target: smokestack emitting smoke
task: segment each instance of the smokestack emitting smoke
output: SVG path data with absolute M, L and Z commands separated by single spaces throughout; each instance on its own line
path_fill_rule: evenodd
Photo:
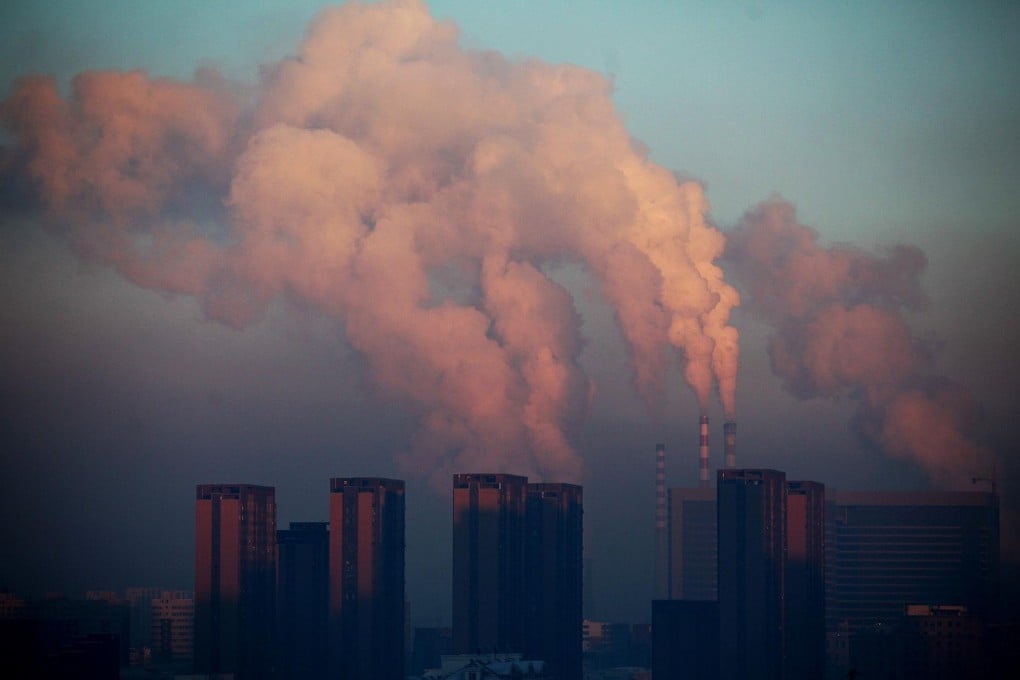
M 736 469 L 736 436 L 737 424 L 733 421 L 728 421 L 723 424 L 724 439 L 725 469 Z
M 656 595 L 656 599 L 668 599 L 668 559 L 667 552 L 668 548 L 666 524 L 666 480 L 665 457 L 665 444 L 656 444 L 656 476 L 655 489 L 656 497 L 655 522 Z
M 295 57 L 267 67 L 256 89 L 234 85 L 205 69 L 186 83 L 135 72 L 88 72 L 77 75 L 66 98 L 51 77 L 21 79 L 0 106 L 0 123 L 14 141 L 5 171 L 30 177 L 47 212 L 82 256 L 115 268 L 127 279 L 153 290 L 195 296 L 208 317 L 239 328 L 255 322 L 278 299 L 337 318 L 376 391 L 413 408 L 420 426 L 401 462 L 407 474 L 428 475 L 444 488 L 451 470 L 492 469 L 577 481 L 584 465 L 572 442 L 587 413 L 592 387 L 578 362 L 581 348 L 580 320 L 569 293 L 546 274 L 546 264 L 578 262 L 591 273 L 614 312 L 630 352 L 635 387 L 649 404 L 660 394 L 671 347 L 683 357 L 684 375 L 705 410 L 715 383 L 727 415 L 733 410 L 739 338 L 728 317 L 740 299 L 717 265 L 725 238 L 704 219 L 708 208 L 702 188 L 651 162 L 616 115 L 607 78 L 584 69 L 461 49 L 455 25 L 431 19 L 423 2 L 411 0 L 334 7 L 319 14 Z
M 709 420 L 707 415 L 702 415 L 699 422 L 700 426 L 699 447 L 699 486 L 704 487 L 709 487 Z
M 793 205 L 776 197 L 750 210 L 729 234 L 726 258 L 747 291 L 746 305 L 776 328 L 768 346 L 772 368 L 790 392 L 802 399 L 818 397 L 847 398 L 857 403 L 854 424 L 861 434 L 889 454 L 919 463 L 937 483 L 966 486 L 974 470 L 987 469 L 988 452 L 975 441 L 976 407 L 966 389 L 936 374 L 930 349 L 911 332 L 902 311 L 922 307 L 926 302 L 918 280 L 927 262 L 922 252 L 912 246 L 896 245 L 882 255 L 869 254 L 849 246 L 820 247 L 815 231 L 797 222 Z

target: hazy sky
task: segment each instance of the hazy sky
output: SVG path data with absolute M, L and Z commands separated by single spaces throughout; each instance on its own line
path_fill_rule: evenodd
M 854 3 L 564 2 L 539 3 L 429 2 L 431 16 L 457 24 L 461 49 L 502 53 L 509 73 L 529 73 L 527 63 L 581 66 L 609 79 L 616 117 L 654 166 L 702 184 L 709 222 L 725 233 L 769 221 L 754 209 L 764 200 L 796 209 L 795 223 L 818 231 L 810 251 L 827 263 L 835 245 L 892 276 L 901 261 L 886 256 L 886 247 L 904 243 L 924 251 L 928 267 L 903 274 L 910 299 L 923 287 L 926 307 L 883 293 L 875 308 L 894 311 L 924 355 L 924 381 L 967 394 L 967 441 L 995 454 L 1008 554 L 1017 560 L 1017 411 L 1020 280 L 1020 195 L 1020 9 L 1013 3 Z M 211 482 L 248 482 L 276 485 L 280 523 L 326 519 L 329 476 L 397 475 L 408 479 L 408 591 L 416 624 L 449 621 L 449 496 L 397 463 L 419 431 L 422 396 L 377 377 L 387 371 L 363 347 L 355 310 L 324 314 L 322 305 L 272 299 L 263 317 L 235 330 L 204 296 L 150 280 L 142 288 L 96 257 L 81 257 L 73 218 L 43 219 L 45 203 L 28 178 L 8 104 L 0 171 L 0 471 L 6 490 L 1 499 L 0 586 L 27 593 L 136 585 L 191 586 L 194 484 Z M 596 616 L 635 621 L 649 619 L 655 442 L 666 442 L 670 485 L 695 484 L 698 404 L 675 359 L 665 375 L 660 416 L 649 415 L 630 376 L 628 341 L 589 265 L 542 252 L 537 267 L 572 296 L 580 336 L 559 339 L 577 352 L 567 372 L 592 384 L 587 418 L 557 420 L 583 464 L 586 545 L 595 565 Z M 0 78 L 7 98 L 21 75 L 51 73 L 65 96 L 79 71 L 144 69 L 152 76 L 191 81 L 196 68 L 213 68 L 248 102 L 280 60 L 296 55 L 319 2 L 14 2 L 0 8 Z M 816 328 L 823 317 L 770 316 L 764 285 L 720 264 L 746 301 L 728 320 L 741 335 L 736 394 L 740 466 L 776 468 L 838 488 L 925 488 L 930 478 L 916 458 L 895 454 L 895 433 L 860 437 L 877 409 L 882 423 L 894 409 L 852 379 L 831 388 L 816 376 L 806 389 L 799 363 L 780 379 L 771 370 L 767 343 L 777 329 L 794 352 L 812 353 L 798 333 Z M 721 461 L 722 406 L 712 397 L 713 468 Z M 452 120 L 467 106 L 455 96 L 427 114 Z M 234 206 L 246 200 L 235 183 Z

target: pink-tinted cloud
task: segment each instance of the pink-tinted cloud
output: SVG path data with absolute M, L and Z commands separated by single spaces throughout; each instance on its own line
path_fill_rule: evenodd
M 294 58 L 269 66 L 255 91 L 247 91 L 204 72 L 187 84 L 137 73 L 81 73 L 65 98 L 50 79 L 25 79 L 0 106 L 0 119 L 16 140 L 17 168 L 32 179 L 51 217 L 82 255 L 108 264 L 141 286 L 196 296 L 209 317 L 241 328 L 259 319 L 269 304 L 281 299 L 341 320 L 348 341 L 365 361 L 373 388 L 418 414 L 420 428 L 401 460 L 407 471 L 441 480 L 452 470 L 493 469 L 575 481 L 585 470 L 574 437 L 587 412 L 592 386 L 580 367 L 580 321 L 569 293 L 545 274 L 546 264 L 568 261 L 588 268 L 615 313 L 630 351 L 635 386 L 650 404 L 659 395 L 672 347 L 704 409 L 716 388 L 728 413 L 733 411 L 739 337 L 728 319 L 739 298 L 717 265 L 725 239 L 705 218 L 708 205 L 697 183 L 680 183 L 634 143 L 613 107 L 609 81 L 592 71 L 462 49 L 454 24 L 432 20 L 421 1 L 344 5 L 319 14 Z
M 899 245 L 878 256 L 849 246 L 822 247 L 814 230 L 798 223 L 793 205 L 777 197 L 750 210 L 728 235 L 727 261 L 746 289 L 746 305 L 776 328 L 768 346 L 773 369 L 790 392 L 803 399 L 820 397 L 851 400 L 858 406 L 854 421 L 861 433 L 887 453 L 922 466 L 936 483 L 969 487 L 971 476 L 987 473 L 989 455 L 975 438 L 976 405 L 965 389 L 939 376 L 930 347 L 913 335 L 903 311 L 923 306 L 925 299 L 918 279 L 925 266 L 925 256 L 914 247 Z

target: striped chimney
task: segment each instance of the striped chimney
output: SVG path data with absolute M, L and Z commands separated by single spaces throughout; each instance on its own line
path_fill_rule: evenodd
M 662 443 L 656 445 L 656 469 L 655 492 L 656 496 L 655 519 L 655 531 L 656 543 L 655 547 L 656 573 L 656 599 L 668 599 L 667 573 L 668 569 L 666 514 L 665 458 L 665 447 Z
M 700 416 L 700 435 L 699 458 L 699 486 L 705 488 L 709 486 L 709 420 L 707 415 Z
M 737 424 L 733 421 L 724 422 L 723 430 L 724 435 L 725 468 L 732 469 L 736 468 L 736 453 L 735 444 Z

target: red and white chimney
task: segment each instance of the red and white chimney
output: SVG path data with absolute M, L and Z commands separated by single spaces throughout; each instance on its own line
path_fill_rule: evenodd
M 707 415 L 700 416 L 700 435 L 699 458 L 699 486 L 704 487 L 709 487 L 709 420 Z
M 724 422 L 723 430 L 724 435 L 725 468 L 732 469 L 736 468 L 736 444 L 735 444 L 737 424 L 733 421 Z

